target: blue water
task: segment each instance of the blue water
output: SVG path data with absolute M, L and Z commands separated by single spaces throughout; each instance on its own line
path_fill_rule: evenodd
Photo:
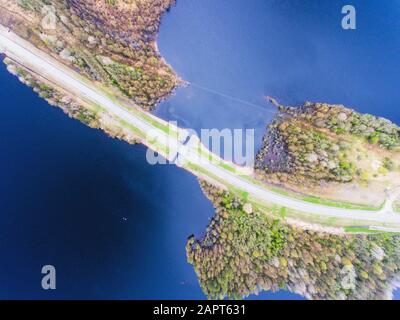
M 0 298 L 113 298 L 156 298 L 204 298 L 192 267 L 185 262 L 185 240 L 192 232 L 201 236 L 213 211 L 212 206 L 202 194 L 194 177 L 182 170 L 171 166 L 151 166 L 146 163 L 144 146 L 133 146 L 107 137 L 104 133 L 89 128 L 67 117 L 58 109 L 50 107 L 29 89 L 21 84 L 0 66 L 0 96 L 2 116 L 0 124 Z M 400 123 L 400 91 L 396 88 L 400 82 L 400 36 L 399 5 L 394 2 L 352 1 L 357 9 L 358 27 L 357 31 L 343 31 L 340 26 L 342 1 L 268 1 L 178 0 L 178 4 L 163 20 L 159 42 L 161 52 L 183 78 L 196 84 L 232 97 L 231 99 L 193 87 L 178 90 L 176 95 L 160 106 L 156 113 L 166 119 L 178 120 L 178 125 L 194 128 L 255 128 L 258 145 L 264 132 L 264 127 L 273 114 L 273 108 L 264 101 L 263 95 L 272 95 L 284 103 L 295 104 L 308 100 L 342 103 L 361 111 L 378 114 Z M 41 290 L 41 266 L 51 264 L 57 268 L 57 290 L 49 292 Z M 270 299 L 298 298 L 285 292 L 263 294 L 253 298 Z

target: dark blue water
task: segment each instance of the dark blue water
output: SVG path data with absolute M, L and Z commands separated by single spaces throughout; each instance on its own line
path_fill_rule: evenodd
M 149 166 L 145 159 L 145 148 L 116 141 L 67 117 L 58 109 L 51 107 L 7 73 L 2 65 L 0 69 L 0 104 L 2 113 L 0 128 L 0 298 L 204 298 L 192 267 L 185 262 L 185 240 L 192 232 L 200 236 L 214 210 L 202 194 L 194 177 L 180 169 L 170 166 Z M 178 0 L 178 4 L 163 20 L 159 42 L 161 52 L 183 78 L 196 84 L 248 102 L 243 103 L 193 87 L 178 90 L 177 95 L 161 105 L 157 113 L 167 119 L 178 119 L 179 125 L 194 128 L 255 128 L 259 144 L 265 123 L 271 118 L 273 109 L 262 99 L 265 94 L 274 96 L 283 102 L 293 104 L 308 100 L 343 103 L 360 111 L 378 114 L 400 123 L 400 91 L 396 89 L 400 82 L 399 45 L 399 5 L 394 2 L 354 1 L 358 14 L 358 30 L 345 32 L 340 26 L 342 1 L 266 1 Z M 52 263 L 57 269 L 57 290 L 49 292 L 41 290 L 41 266 Z M 280 292 L 275 294 L 265 293 L 256 298 L 296 298 L 292 294 Z

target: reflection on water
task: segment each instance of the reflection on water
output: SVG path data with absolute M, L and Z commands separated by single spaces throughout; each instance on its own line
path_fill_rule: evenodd
M 244 203 L 229 193 L 203 184 L 203 189 L 216 208 L 216 215 L 210 223 L 204 238 L 200 239 L 190 237 L 187 244 L 187 255 L 189 263 L 193 264 L 204 292 L 210 299 L 239 298 L 264 290 L 273 290 L 286 289 L 310 299 L 383 299 L 392 298 L 392 294 L 400 268 L 400 236 L 385 234 L 357 235 L 341 235 L 318 231 L 308 231 L 292 226 L 286 225 L 253 208 L 249 203 Z

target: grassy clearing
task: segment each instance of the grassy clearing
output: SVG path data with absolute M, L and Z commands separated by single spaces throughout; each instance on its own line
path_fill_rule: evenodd
M 232 167 L 226 163 L 221 161 L 220 161 L 218 165 L 224 169 L 233 173 L 236 173 L 236 170 Z
M 312 203 L 344 208 L 351 209 L 376 210 L 380 209 L 367 206 L 359 205 L 333 201 L 317 198 L 318 197 L 305 196 L 294 194 L 283 189 L 266 185 L 250 176 L 243 176 L 243 178 L 252 183 L 275 192 L 289 197 L 293 197 L 298 199 Z M 133 108 L 124 107 L 124 109 L 154 126 L 162 131 L 166 134 L 171 135 L 174 131 L 174 129 L 140 110 Z M 203 175 L 220 183 L 226 185 L 226 183 L 197 165 L 189 164 L 186 166 L 195 172 L 199 172 Z M 132 131 L 139 137 L 146 140 L 146 133 L 141 131 L 132 125 L 121 119 L 120 124 L 124 127 Z M 168 147 L 159 145 L 146 141 L 156 150 L 162 151 L 160 153 L 167 155 L 168 153 Z M 219 162 L 217 165 L 226 170 L 231 172 L 236 173 L 235 168 L 224 162 Z M 121 105 L 125 105 L 121 101 L 112 96 L 112 94 L 100 86 L 100 90 L 105 93 L 113 101 Z M 243 199 L 247 201 L 249 197 L 249 194 L 243 190 L 235 189 L 235 193 Z M 278 209 L 279 216 L 294 216 L 290 210 L 283 209 L 285 210 Z M 202 147 L 198 152 L 207 157 L 211 155 L 210 152 Z M 307 221 L 314 220 L 320 220 L 320 217 L 304 213 L 308 216 Z M 336 225 L 338 221 L 328 221 L 328 223 Z M 324 218 L 325 223 L 327 223 L 326 218 Z M 100 108 L 98 105 L 96 108 Z M 233 186 L 227 186 L 228 188 Z
M 366 227 L 361 227 L 352 226 L 348 227 L 344 227 L 345 232 L 352 233 L 366 233 L 375 234 L 386 233 L 381 231 L 375 230 L 370 230 L 370 229 Z
M 240 198 L 245 202 L 248 202 L 249 200 L 249 193 L 245 191 L 243 191 L 235 187 L 231 186 L 229 187 L 228 188 L 229 192 L 235 195 Z

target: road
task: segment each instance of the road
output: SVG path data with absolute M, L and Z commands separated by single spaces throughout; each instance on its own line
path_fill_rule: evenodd
M 170 147 L 174 140 L 166 133 L 158 128 L 152 123 L 133 113 L 128 109 L 136 106 L 126 106 L 109 98 L 106 94 L 86 80 L 82 76 L 63 65 L 44 52 L 37 49 L 32 45 L 0 25 L 0 51 L 21 64 L 51 81 L 72 94 L 99 105 L 112 115 L 125 121 L 143 132 L 151 132 L 157 136 L 157 142 Z M 209 173 L 211 178 L 215 177 L 227 185 L 231 185 L 250 194 L 252 199 L 268 204 L 274 204 L 319 217 L 324 217 L 353 220 L 356 225 L 357 221 L 368 221 L 370 226 L 377 224 L 386 224 L 400 228 L 400 214 L 396 214 L 385 206 L 385 210 L 375 211 L 357 210 L 326 206 L 303 201 L 276 193 L 251 182 L 236 174 L 208 161 L 201 161 L 200 165 L 205 174 Z M 181 151 L 180 158 L 189 161 L 195 161 L 202 157 L 197 150 L 190 143 L 182 144 L 179 140 L 171 147 Z M 147 114 L 142 109 L 140 113 Z

